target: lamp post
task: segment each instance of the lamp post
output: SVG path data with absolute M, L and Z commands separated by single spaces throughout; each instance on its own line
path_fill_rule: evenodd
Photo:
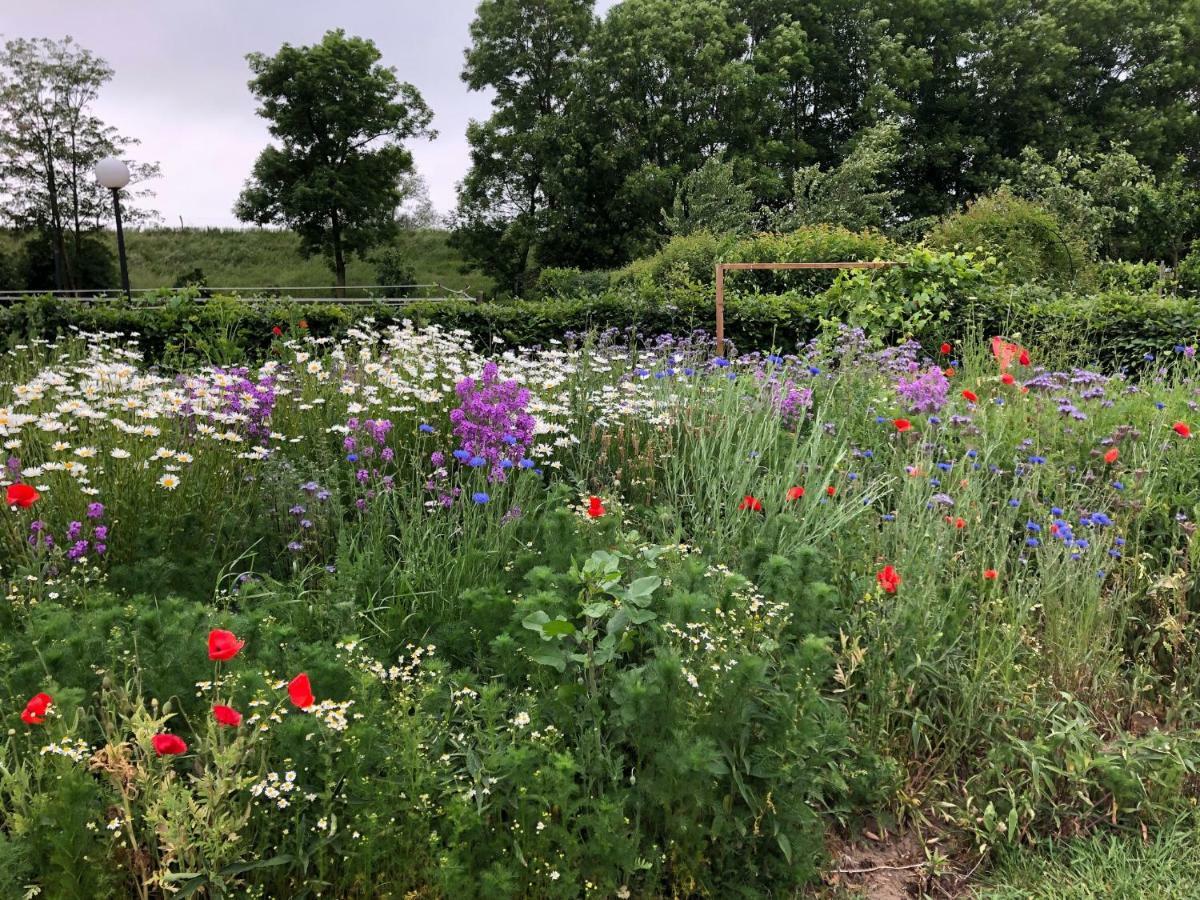
M 117 157 L 105 157 L 98 162 L 95 169 L 97 180 L 102 186 L 112 191 L 114 207 L 115 219 L 122 287 L 127 299 L 131 299 L 131 295 L 125 246 L 124 241 L 119 198 L 119 191 L 130 182 L 130 173 L 126 164 Z

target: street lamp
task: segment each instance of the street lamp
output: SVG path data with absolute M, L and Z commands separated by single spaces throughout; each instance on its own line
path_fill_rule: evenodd
M 130 182 L 130 173 L 126 164 L 118 158 L 109 156 L 102 159 L 97 163 L 95 171 L 98 182 L 104 187 L 112 190 L 122 286 L 127 298 L 131 300 L 131 295 L 125 246 L 124 241 L 119 198 L 119 191 Z

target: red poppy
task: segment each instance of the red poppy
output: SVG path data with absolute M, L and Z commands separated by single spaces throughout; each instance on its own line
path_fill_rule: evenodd
M 993 337 L 991 349 L 1000 366 L 1002 372 L 1007 370 L 1015 357 L 1021 365 L 1029 365 L 1029 353 L 1018 344 L 1008 342 L 997 336 Z
M 1011 373 L 1005 372 L 1001 375 L 1001 380 L 1003 384 L 1008 385 L 1012 385 L 1015 380 L 1014 376 Z
M 282 336 L 283 332 L 281 326 L 274 326 L 272 330 L 272 334 L 276 337 Z
M 828 485 L 825 490 L 826 494 L 831 497 L 835 495 L 837 489 L 832 485 Z
M 1173 424 L 1172 427 L 1176 434 L 1184 438 L 1191 438 L 1191 432 L 1189 426 L 1181 421 Z
M 210 632 L 208 639 L 208 655 L 211 660 L 220 661 L 227 661 L 235 657 L 244 645 L 245 641 L 239 641 L 232 632 L 220 629 L 215 629 Z
M 984 570 L 983 575 L 984 579 L 989 580 L 995 580 L 998 574 L 996 570 L 990 568 Z
M 594 496 L 589 497 L 589 505 L 587 509 L 587 515 L 592 518 L 597 518 L 602 516 L 607 512 L 600 497 Z
M 898 418 L 893 421 L 894 426 L 898 432 L 905 432 L 911 429 L 912 425 L 910 421 L 904 418 Z
M 965 528 L 966 524 L 965 519 L 959 517 L 954 520 L 955 529 L 961 529 Z
M 44 723 L 47 712 L 53 701 L 49 694 L 39 692 L 30 699 L 21 715 L 21 720 L 27 724 L 34 725 L 39 725 Z
M 968 402 L 973 404 L 978 402 L 978 397 L 973 391 L 969 390 L 962 390 L 962 397 L 968 401 Z
M 892 565 L 887 565 L 876 575 L 877 581 L 884 591 L 890 594 L 895 593 L 901 582 L 901 577 Z
M 299 321 L 299 328 L 302 330 L 307 330 L 309 326 L 305 318 Z
M 952 349 L 951 344 L 947 342 L 943 342 L 940 347 L 940 353 L 944 355 L 949 355 Z
M 7 487 L 7 494 L 6 499 L 8 505 L 26 509 L 33 505 L 40 497 L 39 492 L 29 484 L 12 484 Z
M 956 370 L 952 367 L 947 367 L 943 373 L 946 378 L 952 378 L 956 374 Z
M 173 755 L 187 753 L 188 747 L 185 741 L 177 735 L 166 733 L 161 733 L 153 736 L 151 740 L 153 748 L 158 756 Z
M 287 686 L 290 699 L 297 707 L 304 709 L 314 704 L 315 698 L 312 692 L 309 678 L 306 673 L 299 673 Z
M 786 501 L 791 502 L 801 499 L 805 494 L 805 488 L 800 486 L 795 486 L 790 488 L 789 488 L 786 494 Z
M 1106 452 L 1103 457 L 1106 464 L 1112 464 L 1116 462 L 1119 457 L 1119 448 L 1113 447 Z
M 751 495 L 745 495 L 738 505 L 738 510 L 743 510 L 762 511 L 763 507 L 760 500 Z
M 240 725 L 242 721 L 242 714 L 231 707 L 223 705 L 214 705 L 212 708 L 214 718 L 220 725 L 232 727 L 236 727 Z

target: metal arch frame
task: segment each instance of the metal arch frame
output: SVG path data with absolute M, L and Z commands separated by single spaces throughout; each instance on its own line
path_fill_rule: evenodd
M 726 271 L 741 270 L 819 270 L 842 269 L 881 269 L 905 264 L 897 261 L 849 261 L 845 262 L 811 262 L 773 263 L 757 262 L 717 263 L 715 267 L 716 297 L 716 351 L 718 356 L 723 356 L 725 340 L 724 329 L 724 277 Z

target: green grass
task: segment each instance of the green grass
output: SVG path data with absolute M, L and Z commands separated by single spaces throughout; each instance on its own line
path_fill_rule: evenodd
M 1200 822 L 1194 815 L 1165 827 L 1145 842 L 1138 835 L 1122 836 L 1099 834 L 1086 838 L 1060 842 L 1044 853 L 1015 852 L 1005 857 L 979 890 L 980 900 L 1037 900 L 1084 900 L 1088 898 L 1131 898 L 1154 897 L 1163 900 L 1193 898 L 1200 895 Z
M 131 285 L 135 289 L 169 287 L 183 274 L 198 268 L 204 272 L 210 287 L 331 286 L 334 278 L 323 257 L 304 258 L 300 253 L 298 239 L 292 232 L 254 229 L 188 228 L 130 231 L 126 233 Z M 448 244 L 449 232 L 435 230 L 404 231 L 396 241 L 415 271 L 418 284 L 440 283 L 450 289 L 464 290 L 477 295 L 491 289 L 491 279 L 475 269 L 464 272 L 464 259 Z M 373 263 L 355 256 L 349 260 L 347 281 L 351 284 L 373 284 L 378 281 Z M 0 234 L 0 247 L 14 251 L 18 240 L 9 232 Z M 115 254 L 115 233 L 105 233 L 112 243 Z

